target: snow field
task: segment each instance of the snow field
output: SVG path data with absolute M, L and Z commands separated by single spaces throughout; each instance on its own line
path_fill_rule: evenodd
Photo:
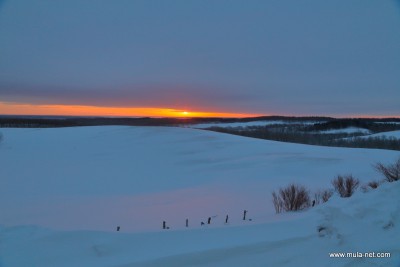
M 352 174 L 364 183 L 381 178 L 370 166 L 376 162 L 390 163 L 400 155 L 395 151 L 323 147 L 294 144 L 246 138 L 194 129 L 161 127 L 87 127 L 48 129 L 1 129 L 4 139 L 0 146 L 0 226 L 0 267 L 39 266 L 127 266 L 304 266 L 312 260 L 319 266 L 400 266 L 398 239 L 400 218 L 399 183 L 384 184 L 376 190 L 366 193 L 357 192 L 351 199 L 332 198 L 328 203 L 303 212 L 276 215 L 271 202 L 271 192 L 292 182 L 303 184 L 311 190 L 329 188 L 331 180 L 338 174 Z M 355 251 L 391 252 L 393 256 L 388 259 L 331 259 L 328 252 L 351 252 Z M 242 221 L 243 209 L 249 210 L 248 215 L 252 220 Z M 200 226 L 208 217 L 212 217 L 211 225 Z M 167 221 L 170 230 L 161 230 L 163 220 Z M 230 216 L 229 225 L 224 224 L 226 213 Z M 185 227 L 185 218 L 189 218 L 189 229 Z M 121 226 L 121 232 L 115 232 L 117 226 Z

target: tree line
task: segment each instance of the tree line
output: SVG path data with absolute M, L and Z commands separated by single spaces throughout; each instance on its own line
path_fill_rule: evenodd
M 228 127 L 211 127 L 207 129 L 218 132 L 232 134 L 249 137 L 263 139 L 286 142 L 314 145 L 340 147 L 365 148 L 400 150 L 400 139 L 382 136 L 380 137 L 369 137 L 365 136 L 361 133 L 333 133 L 327 134 L 316 132 L 310 130 L 312 126 L 298 125 L 267 125 L 269 126 L 236 127 L 238 128 Z M 390 128 L 390 130 L 397 129 L 400 125 L 393 124 L 385 127 Z

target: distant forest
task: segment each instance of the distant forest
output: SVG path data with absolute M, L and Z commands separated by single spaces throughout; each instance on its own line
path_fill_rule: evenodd
M 383 137 L 367 137 L 362 131 L 358 132 L 348 133 L 344 132 L 332 133 L 322 133 L 324 131 L 345 129 L 351 127 L 359 128 L 362 130 L 367 130 L 372 134 L 390 131 L 400 130 L 400 124 L 398 119 L 393 119 L 384 121 L 372 119 L 334 119 L 329 121 L 312 124 L 297 123 L 293 124 L 276 124 L 264 126 L 232 127 L 210 127 L 208 130 L 224 133 L 233 134 L 243 136 L 277 141 L 297 143 L 313 145 L 341 147 L 363 148 L 386 149 L 400 151 L 400 139 Z
M 328 117 L 315 117 L 311 116 L 305 117 L 267 116 L 246 118 L 153 118 L 149 117 L 131 118 L 93 117 L 80 117 L 58 116 L 16 116 L 0 115 L 0 127 L 15 128 L 43 128 L 89 126 L 114 125 L 141 126 L 178 126 L 205 123 L 229 123 L 263 121 L 281 121 L 290 123 L 297 122 L 301 123 L 312 122 L 317 127 L 321 127 L 317 130 L 334 129 L 339 127 L 343 128 L 350 124 L 356 127 L 371 129 L 365 127 L 380 127 L 374 124 L 374 122 L 388 123 L 392 122 L 396 122 L 400 123 L 400 118 L 372 119 L 374 118 L 350 119 L 339 119 Z
M 294 117 L 272 116 L 245 118 L 153 118 L 149 117 L 131 118 L 90 117 L 73 117 L 51 116 L 0 116 L 0 127 L 19 128 L 42 128 L 86 126 L 117 125 L 140 126 L 176 126 L 205 123 L 231 123 L 240 122 L 263 121 L 272 121 L 281 120 L 289 122 L 294 121 L 321 121 L 334 120 L 333 118 L 323 117 Z

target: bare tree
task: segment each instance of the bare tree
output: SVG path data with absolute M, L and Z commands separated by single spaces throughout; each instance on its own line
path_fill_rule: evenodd
M 359 185 L 359 180 L 350 175 L 343 176 L 339 175 L 332 181 L 332 185 L 334 186 L 335 191 L 339 193 L 340 196 L 344 198 L 352 196 L 352 195 L 358 187 Z
M 385 177 L 386 181 L 391 182 L 398 181 L 400 178 L 400 156 L 395 163 L 391 164 L 385 165 L 381 163 L 378 163 L 374 166 L 376 170 L 382 174 Z

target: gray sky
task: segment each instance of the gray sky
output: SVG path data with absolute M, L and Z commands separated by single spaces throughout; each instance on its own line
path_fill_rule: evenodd
M 400 115 L 400 1 L 341 0 L 337 1 L 199 0 L 122 0 L 114 1 L 92 0 L 8 0 L 0 1 L 0 102 L 9 102 L 39 104 L 71 104 L 103 106 L 141 106 L 251 113 L 295 115 L 330 115 L 334 116 L 353 115 Z

